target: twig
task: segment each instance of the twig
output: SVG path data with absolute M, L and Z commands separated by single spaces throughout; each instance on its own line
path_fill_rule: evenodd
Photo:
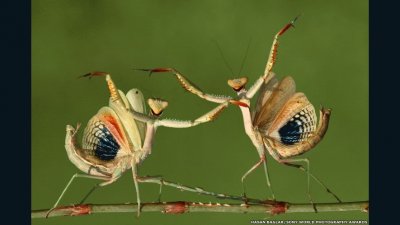
M 315 212 L 313 206 L 309 203 L 296 204 L 285 202 L 278 202 L 263 204 L 259 203 L 255 204 L 234 204 L 206 203 L 197 203 L 191 202 L 179 201 L 177 202 L 151 203 L 142 203 L 141 212 L 159 212 L 169 214 L 178 214 L 190 212 L 208 212 L 231 213 L 267 213 L 272 215 L 284 213 L 298 213 Z M 49 217 L 66 216 L 73 216 L 103 213 L 108 213 L 137 212 L 137 204 L 87 204 L 71 206 L 64 206 L 54 209 L 49 215 Z M 368 212 L 369 206 L 369 201 L 361 201 L 359 202 L 325 203 L 317 203 L 315 206 L 319 212 L 357 211 Z M 42 210 L 35 210 L 31 211 L 31 218 L 45 218 L 48 211 L 48 209 L 44 209 Z

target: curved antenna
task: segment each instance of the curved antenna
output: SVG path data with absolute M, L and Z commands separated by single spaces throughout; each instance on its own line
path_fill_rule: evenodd
M 240 75 L 242 71 L 244 64 L 247 58 L 248 53 L 252 38 L 250 37 L 247 47 L 244 58 L 243 58 L 240 69 L 238 75 Z
M 233 77 L 234 76 L 235 76 L 232 69 L 228 63 L 225 57 L 224 56 L 222 51 L 218 42 L 214 39 L 213 41 L 214 41 L 223 59 L 225 64 L 229 69 Z

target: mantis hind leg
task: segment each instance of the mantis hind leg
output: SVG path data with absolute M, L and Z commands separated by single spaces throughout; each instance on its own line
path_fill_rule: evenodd
M 116 181 L 115 180 L 118 178 L 113 178 L 108 181 L 101 183 L 97 184 L 94 186 L 92 188 L 85 196 L 80 202 L 79 204 L 83 204 L 86 200 L 97 188 L 102 187 L 103 187 L 112 183 Z
M 110 174 L 103 172 L 96 167 L 94 166 L 90 166 L 88 171 L 88 175 L 89 173 L 90 175 L 92 170 L 96 170 L 99 174 L 100 173 L 104 174 L 104 176 L 109 177 L 111 177 L 110 181 L 107 181 L 103 183 L 97 184 L 94 186 L 92 188 L 84 197 L 80 202 L 79 204 L 83 204 L 90 195 L 99 187 L 101 187 L 113 182 L 118 178 L 116 177 L 111 174 Z
M 310 201 L 312 203 L 315 210 L 316 211 L 317 211 L 311 197 L 310 190 L 310 177 L 312 178 L 319 184 L 329 193 L 339 202 L 342 202 L 336 194 L 334 193 L 323 183 L 315 176 L 310 172 L 310 163 L 308 159 L 307 158 L 303 158 L 301 159 L 285 159 L 278 161 L 281 163 L 285 165 L 290 166 L 297 168 L 306 173 L 307 173 L 307 190 Z M 306 163 L 306 167 L 302 166 L 304 165 L 294 164 L 296 162 L 302 162 Z
M 266 160 L 265 159 L 263 163 L 264 169 L 264 170 L 266 178 L 267 184 L 270 190 L 272 196 L 272 200 L 275 200 L 275 195 L 273 190 L 272 187 L 270 180 L 268 171 L 267 166 Z
M 164 185 L 164 180 L 162 176 L 147 176 L 141 177 L 143 176 L 138 176 L 137 179 L 138 182 L 141 183 L 153 183 L 158 184 L 160 185 L 159 190 L 158 198 L 157 201 L 161 203 L 162 189 Z
M 63 190 L 56 202 L 51 209 L 47 212 L 46 217 L 47 218 L 52 211 L 57 207 L 60 201 L 74 180 L 79 177 L 84 178 L 98 179 L 101 180 L 113 181 L 110 177 L 94 176 L 96 175 L 80 174 L 77 173 L 73 175 Z M 95 188 L 91 188 L 93 189 L 85 196 L 84 200 L 93 192 Z
M 245 178 L 257 168 L 262 164 L 263 164 L 266 177 L 267 183 L 268 186 L 271 192 L 271 193 L 273 200 L 275 200 L 275 196 L 272 188 L 271 185 L 267 168 L 265 155 L 263 155 L 259 158 L 261 159 L 254 165 L 243 175 L 241 179 L 243 191 L 243 196 L 246 197 L 246 192 L 244 182 Z
M 136 163 L 132 160 L 132 174 L 135 187 L 137 198 L 137 203 L 138 207 L 137 210 L 137 214 L 138 218 L 140 216 L 141 208 L 141 203 L 139 190 L 138 179 Z
M 305 158 L 301 159 L 290 159 L 280 160 L 280 163 L 282 163 L 285 165 L 292 166 L 298 168 L 303 171 L 307 173 L 307 193 L 310 201 L 314 208 L 315 212 L 317 212 L 317 210 L 315 206 L 315 204 L 311 196 L 310 189 L 310 183 L 309 160 Z M 305 168 L 301 165 L 296 164 L 292 164 L 292 162 L 305 162 L 307 166 L 307 168 Z

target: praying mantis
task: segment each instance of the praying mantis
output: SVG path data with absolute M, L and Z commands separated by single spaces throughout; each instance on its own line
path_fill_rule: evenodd
M 290 77 L 286 77 L 279 81 L 272 70 L 275 65 L 279 41 L 279 37 L 285 33 L 289 28 L 293 27 L 297 17 L 279 30 L 274 37 L 264 72 L 248 90 L 245 87 L 248 81 L 247 77 L 243 77 L 236 79 L 230 79 L 227 83 L 236 93 L 238 97 L 225 96 L 210 94 L 204 92 L 177 70 L 172 68 L 137 69 L 151 73 L 162 72 L 169 72 L 175 75 L 177 79 L 183 88 L 193 94 L 208 101 L 222 104 L 228 102 L 239 106 L 242 114 L 245 131 L 255 147 L 259 156 L 259 160 L 242 176 L 241 180 L 243 188 L 243 195 L 246 196 L 244 181 L 248 175 L 261 165 L 263 165 L 268 186 L 274 201 L 275 195 L 271 185 L 266 162 L 266 154 L 268 153 L 278 162 L 284 165 L 295 167 L 307 173 L 307 191 L 309 199 L 316 211 L 310 192 L 310 177 L 318 183 L 339 202 L 342 202 L 331 190 L 316 177 L 310 173 L 310 164 L 308 159 L 304 158 L 292 158 L 310 150 L 316 146 L 323 138 L 328 128 L 331 110 L 321 107 L 320 112 L 320 116 L 318 124 L 314 107 L 308 100 L 304 93 L 296 92 L 295 81 Z M 256 105 L 254 109 L 250 110 L 250 100 L 259 92 Z M 306 167 L 296 163 L 305 163 Z
M 79 125 L 75 128 L 70 125 L 66 125 L 66 131 L 65 146 L 68 157 L 73 164 L 85 174 L 81 174 L 77 173 L 73 175 L 60 195 L 53 207 L 48 211 L 47 217 L 51 211 L 57 207 L 60 201 L 75 178 L 81 177 L 102 180 L 103 182 L 95 186 L 84 198 L 81 203 L 98 187 L 103 187 L 112 183 L 119 179 L 124 172 L 131 169 L 135 188 L 138 207 L 138 217 L 140 214 L 140 205 L 139 182 L 150 182 L 163 184 L 161 178 L 149 177 L 139 177 L 137 173 L 137 166 L 151 153 L 152 145 L 157 128 L 161 126 L 175 128 L 187 128 L 199 125 L 199 124 L 212 121 L 228 106 L 228 103 L 222 103 L 212 110 L 200 117 L 194 120 L 183 121 L 167 119 L 161 119 L 160 117 L 164 109 L 168 106 L 168 102 L 161 99 L 151 98 L 147 101 L 150 107 L 150 115 L 146 114 L 146 109 L 143 95 L 141 91 L 137 89 L 132 89 L 125 94 L 118 89 L 111 78 L 110 74 L 103 72 L 93 72 L 84 75 L 83 77 L 105 76 L 110 94 L 109 105 L 101 108 L 89 121 L 83 133 L 83 138 L 81 147 L 77 142 L 76 137 Z

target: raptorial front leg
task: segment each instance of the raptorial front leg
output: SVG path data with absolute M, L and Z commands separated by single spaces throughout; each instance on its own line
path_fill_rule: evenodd
M 112 101 L 122 105 L 125 107 L 126 107 L 125 103 L 123 101 L 117 88 L 115 84 L 111 78 L 110 74 L 105 72 L 101 72 L 95 71 L 96 72 L 91 72 L 86 74 L 80 77 L 88 77 L 89 79 L 93 77 L 100 76 L 105 76 L 106 78 L 107 85 L 110 93 L 111 99 Z
M 200 117 L 194 120 L 181 121 L 177 120 L 166 119 L 156 120 L 154 124 L 157 128 L 157 126 L 162 126 L 174 128 L 186 128 L 196 126 L 202 123 L 209 122 L 215 120 L 219 115 L 229 104 L 228 102 L 224 102 L 212 110 Z
M 275 64 L 277 56 L 277 52 L 279 44 L 279 37 L 285 33 L 289 28 L 294 27 L 294 24 L 298 17 L 297 17 L 289 23 L 284 26 L 274 37 L 274 39 L 270 51 L 266 65 L 265 70 L 263 75 L 259 77 L 256 81 L 251 87 L 246 94 L 246 97 L 250 99 L 258 92 L 261 87 L 263 83 L 268 81 L 270 76 L 269 76 Z
M 273 66 L 274 66 L 276 61 L 277 53 L 279 42 L 279 37 L 285 33 L 289 28 L 294 27 L 294 23 L 295 23 L 299 16 L 295 17 L 290 23 L 287 24 L 275 35 L 266 65 L 266 66 L 263 77 L 266 78 L 272 70 Z
M 233 97 L 219 95 L 209 94 L 204 92 L 188 79 L 174 68 L 155 68 L 153 69 L 138 69 L 138 70 L 151 72 L 150 73 L 150 74 L 160 72 L 170 72 L 174 74 L 179 82 L 183 88 L 191 93 L 196 95 L 203 99 L 207 100 L 208 101 L 218 103 L 222 103 L 230 100 Z
M 212 121 L 216 119 L 219 115 L 229 104 L 227 101 L 220 104 L 216 107 L 207 113 L 200 117 L 194 120 L 190 120 L 184 121 L 168 119 L 158 119 L 158 116 L 151 116 L 131 110 L 130 114 L 135 120 L 146 123 L 147 129 L 144 142 L 142 149 L 143 149 L 143 154 L 139 157 L 145 157 L 151 153 L 152 145 L 157 127 L 162 126 L 174 128 L 187 128 L 199 125 L 199 124 Z

